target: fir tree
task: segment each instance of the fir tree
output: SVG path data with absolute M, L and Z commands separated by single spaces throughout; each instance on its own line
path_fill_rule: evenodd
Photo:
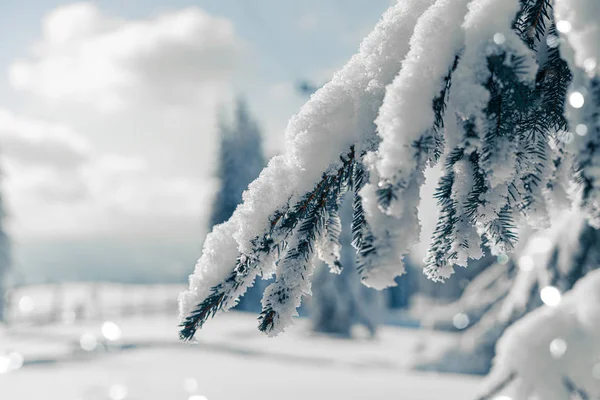
M 246 101 L 240 97 L 236 102 L 233 124 L 229 125 L 224 116 L 220 116 L 219 124 L 220 142 L 217 175 L 220 181 L 220 187 L 213 202 L 210 223 L 211 227 L 224 222 L 229 219 L 242 199 L 242 193 L 257 176 L 265 165 L 265 161 L 262 149 L 262 137 L 259 127 L 250 114 Z
M 256 121 L 252 118 L 246 101 L 240 96 L 237 100 L 232 123 L 228 123 L 224 115 L 220 115 L 219 125 L 220 137 L 220 142 L 217 175 L 220 181 L 220 186 L 213 203 L 210 221 L 210 227 L 223 223 L 229 219 L 242 199 L 242 194 L 250 182 L 256 178 L 264 166 L 265 162 L 262 147 L 262 137 L 260 129 Z M 261 284 L 252 289 L 252 293 L 241 300 L 237 310 L 256 311 L 259 306 L 261 293 Z
M 232 308 L 258 275 L 276 277 L 265 291 L 258 329 L 272 336 L 282 332 L 292 321 L 304 296 L 310 294 L 315 261 L 319 258 L 339 259 L 339 251 L 331 252 L 331 243 L 339 243 L 338 219 L 341 198 L 349 192 L 354 196 L 352 230 L 359 272 L 364 285 L 379 289 L 395 285 L 395 278 L 405 272 L 402 260 L 421 235 L 417 211 L 425 169 L 441 161 L 445 170 L 436 196 L 442 210 L 424 271 L 434 282 L 449 279 L 456 265 L 467 266 L 467 260 L 482 257 L 484 245 L 496 256 L 514 251 L 520 227 L 539 228 L 549 226 L 548 209 L 562 207 L 559 194 L 574 186 L 580 190 L 569 194 L 575 205 L 584 209 L 589 220 L 597 222 L 599 206 L 597 122 L 598 36 L 585 41 L 560 39 L 558 35 L 594 34 L 597 20 L 587 18 L 596 7 L 595 0 L 556 0 L 556 8 L 547 0 L 417 0 L 392 6 L 361 46 L 359 53 L 289 121 L 285 154 L 274 158 L 249 188 L 242 204 L 225 224 L 216 227 L 207 240 L 205 250 L 190 280 L 190 290 L 181 295 L 182 338 L 189 340 L 214 313 Z M 577 18 L 579 26 L 557 32 L 568 18 Z M 578 137 L 569 133 L 580 126 Z

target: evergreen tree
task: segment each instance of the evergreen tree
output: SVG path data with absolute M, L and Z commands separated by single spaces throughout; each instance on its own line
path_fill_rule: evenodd
M 444 171 L 435 195 L 441 211 L 423 272 L 436 283 L 450 279 L 456 265 L 466 267 L 469 260 L 482 258 L 486 246 L 494 256 L 512 255 L 519 242 L 519 233 L 551 226 L 550 214 L 573 206 L 592 227 L 600 227 L 600 28 L 600 3 L 596 0 L 402 0 L 388 10 L 354 57 L 291 118 L 286 131 L 287 146 L 283 155 L 274 158 L 247 190 L 243 202 L 226 223 L 216 226 L 207 239 L 203 253 L 190 280 L 190 289 L 180 297 L 181 337 L 189 341 L 210 316 L 234 306 L 258 275 L 276 277 L 264 291 L 258 329 L 273 337 L 292 323 L 304 296 L 311 294 L 311 282 L 317 258 L 340 269 L 340 200 L 349 192 L 353 197 L 352 233 L 360 278 L 365 285 L 379 290 L 393 285 L 405 271 L 402 261 L 419 238 L 421 228 L 417 215 L 425 169 L 441 162 Z M 577 268 L 544 268 L 549 272 L 523 282 L 517 279 L 493 321 L 501 320 L 500 331 L 518 319 L 501 339 L 500 365 L 509 365 L 513 370 L 503 370 L 502 385 L 518 376 L 518 399 L 541 393 L 544 398 L 559 399 L 558 384 L 567 395 L 579 391 L 580 384 L 593 381 L 589 373 L 597 360 L 587 355 L 587 376 L 575 364 L 563 362 L 546 389 L 537 364 L 526 359 L 518 340 L 534 345 L 536 332 L 545 333 L 551 322 L 570 321 L 573 325 L 557 323 L 557 332 L 574 340 L 583 330 L 588 344 L 598 346 L 600 276 L 582 263 L 567 262 Z M 552 296 L 576 282 L 574 291 L 565 296 L 566 305 L 557 311 L 535 310 L 522 318 L 549 286 Z M 534 348 L 547 359 L 549 339 L 545 334 L 543 346 Z M 595 234 L 591 234 L 585 255 L 598 246 Z M 538 265 L 563 265 L 558 251 L 556 262 L 539 259 Z M 597 386 L 586 384 L 590 396 L 600 396 Z M 587 243 L 588 227 L 574 239 Z M 565 343 L 558 343 L 564 356 Z
M 217 174 L 220 181 L 220 187 L 213 202 L 210 224 L 211 227 L 224 222 L 229 219 L 242 199 L 242 193 L 259 174 L 265 164 L 262 148 L 262 137 L 259 127 L 250 114 L 246 101 L 240 97 L 236 102 L 233 124 L 229 125 L 224 116 L 220 116 L 219 126 L 220 134 L 220 144 Z
M 227 122 L 225 116 L 221 115 L 219 120 L 220 140 L 219 154 L 217 174 L 220 181 L 220 187 L 213 202 L 210 223 L 211 227 L 222 223 L 228 220 L 242 200 L 242 193 L 247 187 L 259 174 L 265 164 L 262 146 L 262 135 L 258 125 L 251 115 L 246 102 L 242 97 L 237 98 L 232 124 Z M 261 289 L 264 290 L 264 285 L 259 284 L 242 300 L 236 309 L 248 311 L 260 311 L 260 305 Z
M 289 121 L 285 154 L 274 158 L 250 186 L 242 204 L 227 222 L 216 227 L 207 239 L 204 252 L 190 280 L 190 290 L 181 295 L 182 338 L 190 339 L 212 314 L 232 308 L 258 275 L 276 277 L 264 293 L 258 328 L 269 335 L 278 335 L 291 323 L 304 296 L 310 294 L 315 262 L 319 257 L 331 265 L 339 264 L 339 216 L 341 200 L 347 192 L 354 196 L 352 226 L 353 239 L 361 282 L 378 290 L 395 285 L 395 278 L 405 272 L 402 261 L 421 234 L 417 211 L 426 168 L 441 161 L 445 169 L 436 194 L 441 211 L 427 259 L 426 275 L 435 282 L 450 279 L 456 265 L 466 266 L 468 260 L 481 258 L 484 245 L 495 255 L 511 254 L 516 246 L 520 227 L 541 228 L 550 225 L 549 210 L 559 209 L 569 202 L 582 209 L 588 221 L 597 224 L 600 195 L 598 173 L 598 68 L 595 61 L 600 60 L 597 0 L 554 0 L 525 0 L 417 0 L 393 5 L 361 46 L 359 53 Z

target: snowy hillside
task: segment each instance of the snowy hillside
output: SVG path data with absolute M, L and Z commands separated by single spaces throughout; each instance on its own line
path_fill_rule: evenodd
M 411 361 L 424 342 L 436 346 L 445 346 L 452 338 L 451 334 L 426 333 L 389 327 L 382 328 L 375 340 L 364 339 L 346 340 L 310 334 L 308 320 L 300 320 L 287 334 L 277 338 L 267 338 L 255 329 L 255 315 L 233 312 L 219 316 L 200 333 L 196 344 L 183 344 L 178 340 L 176 314 L 171 310 L 155 310 L 154 315 L 119 316 L 116 294 L 129 293 L 123 300 L 130 301 L 139 293 L 147 293 L 150 287 L 138 286 L 105 285 L 99 297 L 107 300 L 104 315 L 111 320 L 97 319 L 70 320 L 38 326 L 21 321 L 3 329 L 0 335 L 0 376 L 3 398 L 14 400 L 46 399 L 51 400 L 111 400 L 140 399 L 148 400 L 287 399 L 393 399 L 401 389 L 405 399 L 424 400 L 445 397 L 471 399 L 477 393 L 479 378 L 409 372 Z M 47 287 L 36 287 L 31 289 L 21 288 L 35 302 L 50 298 Z M 82 297 L 82 287 L 74 285 L 65 292 L 65 299 Z M 177 288 L 166 285 L 155 293 L 173 293 Z

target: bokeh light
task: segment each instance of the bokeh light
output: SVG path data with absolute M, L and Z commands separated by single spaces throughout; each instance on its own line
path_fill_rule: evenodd
M 519 269 L 525 272 L 531 271 L 534 267 L 535 265 L 534 261 L 532 257 L 528 255 L 524 255 L 518 258 L 518 265 Z
M 584 97 L 582 93 L 577 91 L 573 91 L 569 96 L 569 104 L 574 108 L 578 109 L 584 106 L 585 101 Z
M 501 33 L 496 33 L 495 35 L 494 33 L 493 39 L 496 44 L 500 45 L 504 43 L 505 43 L 506 39 L 504 35 Z
M 92 351 L 96 349 L 97 345 L 97 340 L 96 335 L 95 335 L 91 333 L 85 333 L 81 335 L 80 340 L 80 345 L 83 350 L 88 351 Z
M 468 315 L 463 313 L 458 313 L 454 315 L 453 320 L 453 324 L 455 328 L 460 330 L 464 329 L 469 326 L 470 321 Z
M 102 334 L 107 340 L 112 341 L 116 341 L 120 339 L 122 334 L 121 330 L 117 324 L 111 321 L 106 321 L 102 326 L 101 330 Z
M 542 288 L 540 292 L 540 298 L 544 304 L 550 307 L 555 307 L 560 304 L 562 297 L 561 292 L 555 287 L 551 286 L 547 286 Z
M 587 126 L 584 124 L 578 124 L 575 129 L 576 133 L 581 136 L 585 136 L 587 134 L 588 130 Z
M 559 32 L 563 33 L 567 33 L 570 32 L 572 27 L 570 22 L 566 20 L 561 20 L 556 22 L 556 28 Z
M 561 338 L 555 338 L 550 344 L 549 349 L 551 354 L 553 358 L 558 359 L 562 358 L 562 357 L 565 353 L 567 350 L 567 343 Z
M 584 61 L 583 65 L 585 70 L 588 74 L 592 74 L 596 68 L 597 64 L 596 60 L 593 58 L 588 58 Z

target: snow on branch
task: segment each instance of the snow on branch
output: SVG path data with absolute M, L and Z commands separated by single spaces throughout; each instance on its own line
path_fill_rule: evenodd
M 395 285 L 394 278 L 404 273 L 403 258 L 421 235 L 417 211 L 426 168 L 439 161 L 445 166 L 436 195 L 441 210 L 426 261 L 425 273 L 436 282 L 451 277 L 455 265 L 466 266 L 468 260 L 482 256 L 482 246 L 488 246 L 495 255 L 513 251 L 520 226 L 548 227 L 553 207 L 568 206 L 572 200 L 580 200 L 592 222 L 600 226 L 600 82 L 597 63 L 600 52 L 597 0 L 556 0 L 556 11 L 551 0 L 402 0 L 389 9 L 346 66 L 312 97 L 287 126 L 285 154 L 274 158 L 243 195 L 243 202 L 228 221 L 215 227 L 205 241 L 203 252 L 190 279 L 190 289 L 180 295 L 181 337 L 188 340 L 214 313 L 231 308 L 257 277 L 276 275 L 276 281 L 265 291 L 259 329 L 274 336 L 291 323 L 303 296 L 310 295 L 310 281 L 316 257 L 328 263 L 333 272 L 340 272 L 340 198 L 347 192 L 354 192 L 352 231 L 361 279 L 365 285 L 379 289 Z
M 337 212 L 339 205 L 339 198 L 343 196 L 352 185 L 351 179 L 356 161 L 356 155 L 353 147 L 349 153 L 342 161 L 342 165 L 335 175 L 325 175 L 315 189 L 311 192 L 289 212 L 281 219 L 281 228 L 278 227 L 279 222 L 275 222 L 274 229 L 284 229 L 283 239 L 280 243 L 274 242 L 280 252 L 284 252 L 285 256 L 280 259 L 277 266 L 276 281 L 266 289 L 263 299 L 263 308 L 260 318 L 259 329 L 272 335 L 276 335 L 292 322 L 292 317 L 297 315 L 296 309 L 300 306 L 302 296 L 310 293 L 310 280 L 314 267 L 315 248 L 320 237 L 333 233 L 329 223 L 332 219 L 327 216 Z M 295 226 L 299 225 L 293 237 L 287 240 Z M 335 241 L 339 243 L 339 230 Z
M 600 394 L 598 363 L 597 356 L 600 345 L 598 330 L 600 326 L 600 270 L 595 270 L 585 276 L 568 292 L 562 298 L 560 304 L 554 307 L 546 306 L 535 310 L 511 326 L 497 344 L 497 353 L 487 385 L 492 388 L 511 377 L 511 381 L 502 391 L 516 400 L 525 400 L 533 397 L 551 400 L 558 400 L 570 398 L 577 392 L 586 394 L 591 398 L 597 398 Z
M 258 275 L 268 276 L 273 273 L 273 264 L 280 259 L 277 252 L 266 251 L 274 242 L 278 244 L 288 237 L 271 239 L 270 230 L 289 209 L 316 187 L 323 174 L 336 170 L 340 163 L 339 158 L 353 145 L 359 155 L 377 142 L 372 123 L 383 100 L 384 90 L 398 72 L 408 49 L 408 42 L 416 21 L 433 0 L 410 0 L 400 2 L 385 13 L 373 32 L 364 40 L 359 51 L 342 70 L 336 73 L 332 81 L 317 92 L 298 114 L 291 119 L 287 127 L 285 154 L 272 159 L 267 167 L 243 195 L 244 200 L 230 220 L 214 228 L 205 241 L 203 252 L 190 279 L 190 289 L 180 295 L 180 316 L 183 321 L 181 336 L 189 340 L 207 319 L 219 310 L 230 309 Z M 266 326 L 263 318 L 260 326 Z
M 387 89 L 376 123 L 381 141 L 376 153 L 368 158 L 373 177 L 379 177 L 379 182 L 374 180 L 361 191 L 367 205 L 367 219 L 373 228 L 375 246 L 389 255 L 386 259 L 380 258 L 375 273 L 367 275 L 365 281 L 367 285 L 380 288 L 394 285 L 394 278 L 404 272 L 401 262 L 402 258 L 419 238 L 420 227 L 417 215 L 417 207 L 420 200 L 418 191 L 424 182 L 424 171 L 427 165 L 434 164 L 443 152 L 444 138 L 442 134 L 445 105 L 451 82 L 451 75 L 457 65 L 460 51 L 464 44 L 464 34 L 461 25 L 467 11 L 467 0 L 440 0 L 426 10 L 417 23 L 410 44 L 410 49 L 398 75 Z

